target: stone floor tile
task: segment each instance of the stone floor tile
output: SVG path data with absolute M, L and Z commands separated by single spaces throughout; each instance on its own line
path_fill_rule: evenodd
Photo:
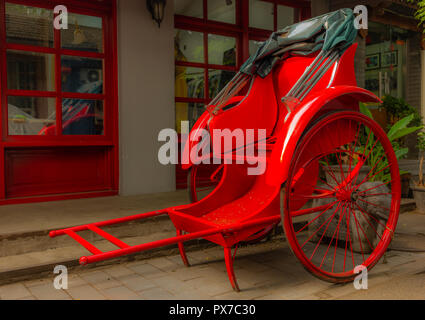
M 136 292 L 145 290 L 153 288 L 157 286 L 153 280 L 151 279 L 147 279 L 142 276 L 139 274 L 130 274 L 130 275 L 118 278 L 119 281 L 124 285 L 132 290 Z
M 131 270 L 125 266 L 117 265 L 119 266 L 113 266 L 104 270 L 106 273 L 115 278 L 119 277 L 126 276 L 134 274 L 134 271 Z
M 165 272 L 153 266 L 147 262 L 141 262 L 143 263 L 138 263 L 131 265 L 128 266 L 131 270 L 139 274 L 148 279 L 150 279 L 158 277 L 165 276 L 166 274 Z
M 33 296 L 34 296 L 39 300 L 71 300 L 71 297 L 63 290 L 58 290 L 54 288 L 53 283 L 47 283 L 49 284 L 44 284 L 33 286 L 30 287 L 29 290 Z
M 0 288 L 0 299 L 3 300 L 14 300 L 27 297 L 31 295 L 31 294 L 28 290 L 24 285 L 20 283 L 15 283 L 17 284 L 13 284 L 2 286 Z
M 80 275 L 80 277 L 98 289 L 105 289 L 119 286 L 121 284 L 120 283 L 107 273 L 103 271 L 97 270 L 99 271 L 95 271 L 85 272 Z
M 172 294 L 168 291 L 162 288 L 156 287 L 158 288 L 153 288 L 143 291 L 139 293 L 142 298 L 148 300 L 174 300 L 178 298 Z
M 118 287 L 108 288 L 101 291 L 108 299 L 115 300 L 142 300 L 143 298 L 139 295 L 135 293 L 135 292 L 124 286 L 120 286 Z
M 71 297 L 75 300 L 104 300 L 106 297 L 93 287 L 89 285 L 83 285 L 85 286 L 71 287 L 67 290 L 66 290 Z

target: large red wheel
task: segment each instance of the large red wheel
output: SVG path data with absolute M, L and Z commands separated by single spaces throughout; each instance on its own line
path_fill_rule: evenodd
M 307 270 L 321 279 L 332 282 L 345 282 L 352 281 L 361 269 L 366 267 L 370 270 L 380 259 L 388 248 L 394 234 L 399 214 L 401 191 L 398 162 L 390 141 L 382 128 L 370 118 L 357 112 L 341 111 L 321 118 L 305 132 L 298 144 L 291 163 L 287 182 L 283 190 L 283 220 L 286 236 L 293 252 Z

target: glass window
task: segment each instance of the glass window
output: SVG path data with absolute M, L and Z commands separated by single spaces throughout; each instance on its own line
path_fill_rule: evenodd
M 254 40 L 250 40 L 249 43 L 249 52 L 250 56 L 256 53 L 258 49 L 261 45 L 264 42 Z
M 8 96 L 8 131 L 9 135 L 56 135 L 56 98 L 29 97 Z
M 190 129 L 191 129 L 199 118 L 205 111 L 205 106 L 204 104 L 194 103 L 189 103 L 188 106 L 188 117 Z
M 203 18 L 203 1 L 201 0 L 174 0 L 174 2 L 175 14 L 188 16 L 198 18 Z
M 102 18 L 98 17 L 76 14 L 70 13 L 68 17 L 68 29 L 61 30 L 61 44 L 63 49 L 79 50 L 102 53 L 103 51 L 103 37 Z
M 208 63 L 211 64 L 231 66 L 236 66 L 236 39 L 232 37 L 228 37 L 212 34 L 208 34 L 208 59 L 209 59 Z
M 62 135 L 104 135 L 104 114 L 103 101 L 99 100 L 71 99 L 64 99 L 62 106 Z
M 67 92 L 89 93 L 96 94 L 103 94 L 103 59 L 97 59 L 68 56 L 62 56 L 62 91 Z
M 179 134 L 182 133 L 182 121 L 189 121 L 189 129 L 191 129 L 199 118 L 205 111 L 205 105 L 200 103 L 192 103 L 194 102 L 186 103 L 182 103 L 176 102 L 176 130 Z
M 24 51 L 17 51 L 7 50 L 7 78 L 8 88 L 12 90 L 28 90 L 51 91 L 55 91 L 55 56 L 51 54 L 36 53 Z
M 411 34 L 409 31 L 395 27 L 374 22 L 370 22 L 369 27 L 369 31 L 366 44 L 365 79 L 365 88 L 370 91 L 381 97 L 388 95 L 400 98 L 405 98 L 405 90 L 406 72 L 405 68 L 407 57 L 407 42 Z
M 200 68 L 184 67 L 180 66 L 176 66 L 175 97 L 192 98 L 204 98 L 204 89 L 205 85 L 204 78 L 204 69 Z
M 204 34 L 199 32 L 195 32 L 186 30 L 178 30 L 178 28 L 175 32 L 175 51 L 176 60 L 180 61 L 184 61 L 201 63 L 205 63 L 204 52 Z
M 255 28 L 270 30 L 274 30 L 274 3 L 267 2 L 260 0 L 250 0 L 249 3 L 250 18 L 249 26 Z
M 53 11 L 45 9 L 16 4 L 6 3 L 5 10 L 6 8 L 6 41 L 10 43 L 48 47 L 53 47 L 54 40 L 53 23 Z
M 235 4 L 236 0 L 208 0 L 208 19 L 211 20 L 228 23 L 232 24 L 236 24 L 236 11 Z
M 221 70 L 211 70 L 210 68 L 209 73 L 209 96 L 210 98 L 214 98 L 225 86 L 235 75 L 237 73 L 233 71 Z
M 295 14 L 294 8 L 289 7 L 280 5 L 278 5 L 277 8 L 277 30 L 282 29 L 287 26 L 294 24 L 294 20 Z

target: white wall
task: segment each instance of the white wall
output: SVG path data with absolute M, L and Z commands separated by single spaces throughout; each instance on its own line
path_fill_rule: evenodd
M 174 94 L 174 15 L 173 1 L 167 1 L 165 19 L 159 29 L 152 19 L 146 7 L 146 0 L 118 0 L 118 63 L 119 73 L 120 151 L 120 191 L 122 195 L 135 195 L 139 194 L 171 191 L 175 189 L 175 168 L 171 166 L 163 166 L 158 162 L 157 155 L 160 144 L 157 139 L 159 131 L 165 128 L 174 128 L 175 117 Z

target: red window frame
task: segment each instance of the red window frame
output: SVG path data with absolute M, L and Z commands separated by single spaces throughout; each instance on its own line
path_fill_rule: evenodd
M 41 146 L 48 145 L 104 145 L 113 144 L 116 117 L 114 110 L 116 106 L 114 99 L 113 43 L 108 36 L 112 30 L 110 23 L 111 11 L 109 6 L 77 1 L 67 1 L 68 12 L 92 16 L 101 17 L 103 25 L 103 44 L 104 48 L 102 53 L 97 53 L 84 51 L 64 49 L 61 48 L 61 30 L 54 30 L 54 44 L 53 48 L 9 43 L 6 42 L 5 14 L 5 2 L 43 8 L 53 11 L 55 6 L 61 4 L 61 1 L 11 0 L 0 0 L 0 42 L 1 72 L 2 76 L 0 80 L 1 94 L 1 106 L 7 106 L 7 96 L 20 96 L 56 98 L 56 135 L 48 136 L 21 136 L 8 134 L 7 108 L 2 107 L 2 139 L 7 146 L 36 144 Z M 7 50 L 14 50 L 50 54 L 55 54 L 55 91 L 26 90 L 12 90 L 7 88 L 7 67 L 6 54 Z M 103 94 L 77 93 L 62 92 L 61 61 L 61 56 L 70 56 L 103 59 L 103 66 L 104 90 Z M 104 115 L 104 135 L 62 135 L 62 100 L 67 98 L 76 99 L 99 100 L 103 101 Z
M 204 33 L 204 63 L 199 63 L 179 61 L 175 61 L 175 66 L 195 67 L 204 69 L 204 99 L 192 98 L 175 97 L 175 103 L 202 103 L 207 104 L 212 100 L 209 96 L 208 71 L 210 69 L 233 71 L 237 71 L 240 67 L 249 57 L 249 40 L 265 41 L 272 32 L 277 30 L 277 19 L 278 5 L 282 5 L 291 7 L 295 9 L 295 22 L 309 18 L 311 15 L 311 6 L 310 1 L 294 0 L 261 0 L 273 3 L 274 6 L 274 31 L 268 30 L 253 28 L 249 27 L 249 4 L 248 0 L 236 0 L 235 12 L 236 16 L 236 23 L 232 24 L 214 21 L 208 19 L 208 0 L 201 0 L 203 3 L 203 18 L 196 18 L 175 14 L 175 29 L 181 29 Z M 208 64 L 208 34 L 213 34 L 236 38 L 237 64 L 233 67 Z
M 0 203 L 8 204 L 92 197 L 118 194 L 119 183 L 118 122 L 118 75 L 117 52 L 117 5 L 116 0 L 91 1 L 77 0 L 52 0 L 48 1 L 38 0 L 0 0 L 0 122 Z M 5 150 L 12 149 L 58 147 L 89 147 L 96 146 L 109 148 L 107 156 L 111 164 L 109 177 L 112 187 L 111 191 L 92 192 L 79 194 L 55 195 L 22 199 L 7 199 L 5 182 Z M 61 49 L 60 30 L 54 30 L 54 44 L 52 48 L 6 43 L 5 2 L 43 8 L 53 10 L 55 6 L 65 4 L 70 13 L 102 17 L 103 31 L 103 53 L 97 53 L 75 50 Z M 30 135 L 26 136 L 8 135 L 7 98 L 9 96 L 51 97 L 56 98 L 56 136 L 40 136 Z M 6 54 L 7 50 L 16 50 L 55 54 L 55 91 L 49 92 L 43 91 L 9 90 L 7 86 L 7 69 Z M 61 89 L 61 59 L 62 55 L 104 59 L 103 73 L 104 89 L 102 94 L 63 93 Z M 103 100 L 104 113 L 104 135 L 62 135 L 62 98 L 88 99 Z

